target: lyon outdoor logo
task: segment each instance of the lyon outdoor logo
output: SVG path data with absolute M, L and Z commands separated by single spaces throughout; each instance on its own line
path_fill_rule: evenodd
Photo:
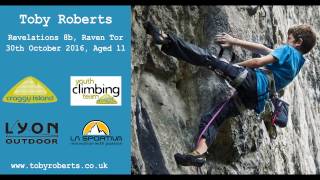
M 3 102 L 8 103 L 19 103 L 28 104 L 47 103 L 52 103 L 57 101 L 57 97 L 55 95 L 46 85 L 36 78 L 31 76 L 28 76 L 20 81 L 9 90 L 3 98 Z
M 48 144 L 53 145 L 58 144 L 58 122 L 46 122 L 48 123 L 40 122 L 27 122 L 18 120 L 14 123 L 10 122 L 5 122 L 5 136 L 6 134 L 5 140 L 6 144 L 11 144 L 15 145 L 20 144 L 37 145 L 42 144 Z
M 71 106 L 121 106 L 121 76 L 70 76 L 70 88 Z
M 70 139 L 72 145 L 121 145 L 123 140 L 121 136 L 117 136 L 111 135 L 110 130 L 110 129 L 106 123 L 100 120 L 93 120 L 87 123 L 86 123 L 82 131 L 82 136 L 76 135 L 78 136 L 71 136 Z

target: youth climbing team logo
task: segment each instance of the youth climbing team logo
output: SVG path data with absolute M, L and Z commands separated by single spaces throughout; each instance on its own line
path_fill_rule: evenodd
M 3 98 L 3 102 L 8 103 L 19 103 L 28 104 L 47 103 L 52 103 L 57 101 L 57 97 L 55 95 L 46 85 L 36 78 L 31 76 L 28 76 L 20 81 L 9 90 Z
M 121 76 L 71 76 L 70 81 L 71 102 L 71 106 L 121 106 Z

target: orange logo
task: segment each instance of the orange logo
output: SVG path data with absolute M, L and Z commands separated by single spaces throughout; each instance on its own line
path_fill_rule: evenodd
M 109 136 L 110 132 L 109 128 L 108 127 L 104 122 L 97 120 L 93 120 L 86 124 L 83 130 L 83 135 L 88 136 L 105 136 Z

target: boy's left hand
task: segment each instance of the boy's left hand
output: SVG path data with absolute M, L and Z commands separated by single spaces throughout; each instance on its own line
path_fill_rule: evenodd
M 223 48 L 227 48 L 232 47 L 232 43 L 234 40 L 234 38 L 228 34 L 224 32 L 220 34 L 217 34 L 215 38 L 215 42 L 219 43 Z

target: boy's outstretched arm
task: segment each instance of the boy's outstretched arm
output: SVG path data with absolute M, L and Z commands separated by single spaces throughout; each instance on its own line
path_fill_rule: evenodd
M 268 55 L 266 56 L 262 56 L 264 57 L 250 59 L 239 63 L 237 63 L 237 65 L 242 66 L 248 67 L 251 68 L 257 68 L 262 67 L 268 64 L 270 64 L 276 61 L 277 59 L 272 56 L 272 55 Z
M 251 51 L 259 54 L 266 55 L 273 51 L 273 50 L 261 44 L 251 42 L 243 40 L 238 39 L 233 37 L 226 33 L 224 33 L 216 35 L 215 41 L 221 44 L 222 47 L 228 47 L 234 45 L 236 45 L 244 48 Z

